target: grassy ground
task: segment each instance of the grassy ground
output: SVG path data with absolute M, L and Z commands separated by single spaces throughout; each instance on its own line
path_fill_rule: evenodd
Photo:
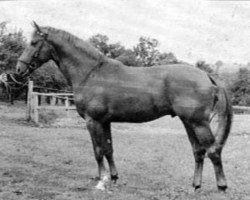
M 203 176 L 203 188 L 195 193 L 191 185 L 194 167 L 194 163 L 190 145 L 181 123 L 176 119 L 165 117 L 153 122 L 142 124 L 113 124 L 113 133 L 116 164 L 118 168 L 120 178 L 117 185 L 109 185 L 107 190 L 103 192 L 93 189 L 96 182 L 93 178 L 97 173 L 97 169 L 93 154 L 89 135 L 84 127 L 84 121 L 79 119 L 78 126 L 72 126 L 68 122 L 66 127 L 37 127 L 25 121 L 25 107 L 21 104 L 10 106 L 0 103 L 0 200 L 29 200 L 33 199 L 42 200 L 68 200 L 89 199 L 134 200 L 147 199 L 151 200 L 166 199 L 201 199 L 246 200 L 250 198 L 250 115 L 235 115 L 232 133 L 223 151 L 224 166 L 229 188 L 225 194 L 217 191 L 213 169 L 210 161 L 206 158 Z

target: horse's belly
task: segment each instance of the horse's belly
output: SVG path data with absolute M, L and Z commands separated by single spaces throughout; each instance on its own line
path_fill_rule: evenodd
M 170 107 L 167 105 L 158 105 L 153 102 L 149 100 L 144 100 L 134 99 L 136 100 L 132 101 L 119 102 L 111 107 L 110 110 L 111 121 L 118 122 L 144 122 L 151 121 L 158 118 L 171 113 Z
M 146 113 L 140 112 L 136 113 L 132 112 L 127 112 L 125 113 L 113 114 L 110 120 L 110 121 L 115 122 L 130 122 L 139 123 L 151 121 L 159 118 L 163 116 L 168 114 L 169 113 L 163 114 L 158 114 L 151 112 Z

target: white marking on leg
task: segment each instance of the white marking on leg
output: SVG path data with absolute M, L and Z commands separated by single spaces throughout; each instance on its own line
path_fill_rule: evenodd
M 108 182 L 109 178 L 107 174 L 105 174 L 95 187 L 97 187 L 95 188 L 103 191 L 105 190 L 105 184 Z

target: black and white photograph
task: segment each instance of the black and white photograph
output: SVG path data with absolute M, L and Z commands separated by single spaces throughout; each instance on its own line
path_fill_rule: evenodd
M 69 0 L 0 0 L 0 200 L 250 200 L 250 0 Z

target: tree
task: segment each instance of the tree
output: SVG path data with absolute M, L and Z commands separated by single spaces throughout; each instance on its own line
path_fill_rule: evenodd
M 100 34 L 97 34 L 95 35 L 90 38 L 89 37 L 89 42 L 96 48 L 101 51 L 104 55 L 107 55 L 109 51 L 107 42 L 108 42 L 109 39 L 108 36 Z
M 0 36 L 4 35 L 6 31 L 6 26 L 8 22 L 6 21 L 2 21 L 4 22 L 0 22 Z
M 89 39 L 89 41 L 91 44 L 105 55 L 109 57 L 114 59 L 118 57 L 125 52 L 125 47 L 123 46 L 118 42 L 113 44 L 111 43 L 109 43 L 109 39 L 108 36 L 100 34 L 97 34 L 93 36 Z
M 158 49 L 159 44 L 158 40 L 147 37 L 145 37 L 141 36 L 139 39 L 139 43 L 132 49 L 126 49 L 122 44 L 121 46 L 120 42 L 114 43 L 109 43 L 109 39 L 107 35 L 97 34 L 89 38 L 89 42 L 96 48 L 108 57 L 119 60 L 120 61 L 124 64 L 130 66 L 147 66 L 145 67 L 156 65 L 163 65 L 167 64 L 180 63 L 172 52 L 166 53 L 161 53 Z
M 250 106 L 250 71 L 246 68 L 240 68 L 237 74 L 237 77 L 235 81 L 232 85 L 230 91 L 231 89 L 232 95 L 232 101 L 234 105 Z
M 64 77 L 58 69 L 56 65 L 53 61 L 49 61 L 51 62 L 46 63 L 41 67 L 36 70 L 32 73 L 32 79 L 36 84 L 36 85 L 44 87 L 51 88 L 58 90 L 69 90 L 71 89 L 69 85 Z
M 134 47 L 134 51 L 136 55 L 138 62 L 140 62 L 142 65 L 147 67 L 152 66 L 156 64 L 159 58 L 160 53 L 158 49 L 157 48 L 159 44 L 158 40 L 157 39 L 153 39 L 148 37 L 143 37 L 143 36 L 139 38 L 139 43 Z
M 170 53 L 162 53 L 160 54 L 158 59 L 159 59 L 157 63 L 159 65 L 174 64 L 179 63 L 179 62 L 175 56 L 172 52 L 168 52 Z
M 212 68 L 210 67 L 211 66 L 204 61 L 202 59 L 201 61 L 197 61 L 195 65 L 196 67 L 210 74 L 214 72 Z
M 107 56 L 114 59 L 118 57 L 124 53 L 125 53 L 125 47 L 123 46 L 119 43 L 115 43 L 113 44 L 108 44 L 108 52 Z
M 219 74 L 219 69 L 220 71 L 221 65 L 222 67 L 224 63 L 223 62 L 219 60 L 219 62 L 218 60 L 215 64 L 216 68 L 215 70 L 215 74 Z
M 0 74 L 4 71 L 14 71 L 15 69 L 16 64 L 17 60 L 21 54 L 24 49 L 26 44 L 26 40 L 23 34 L 22 30 L 17 31 L 12 33 L 9 33 L 6 28 L 7 22 L 3 22 L 1 23 L 0 24 Z
M 115 58 L 120 61 L 124 64 L 128 66 L 132 66 L 137 67 L 135 66 L 140 66 L 140 64 L 136 57 L 136 55 L 134 51 L 130 49 L 126 49 L 123 53 L 123 55 L 122 53 L 119 57 Z
M 21 30 L 13 32 L 9 32 L 7 29 L 7 24 L 9 23 L 5 21 L 0 23 L 0 73 L 12 71 L 15 71 L 15 68 L 17 60 L 21 54 L 26 44 L 26 41 L 22 31 Z M 17 97 L 17 96 L 22 94 L 24 88 L 26 87 L 21 87 L 23 88 L 19 90 L 15 89 L 17 90 L 12 89 L 16 86 L 12 86 L 12 88 L 9 88 L 5 91 L 7 91 L 7 96 L 11 98 L 9 99 L 13 104 L 13 97 Z M 5 85 L 0 85 L 3 86 Z

